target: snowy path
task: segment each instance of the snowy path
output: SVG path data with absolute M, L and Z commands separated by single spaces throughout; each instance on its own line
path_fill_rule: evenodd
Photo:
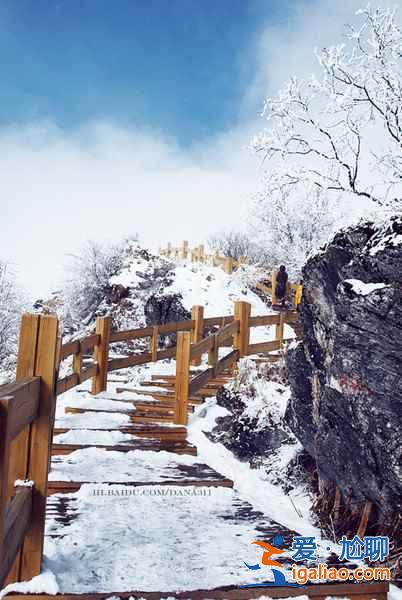
M 292 533 L 253 507 L 239 492 L 230 488 L 232 482 L 191 452 L 192 447 L 186 440 L 186 430 L 167 422 L 143 425 L 132 421 L 137 404 L 156 402 L 152 396 L 129 392 L 116 393 L 116 388 L 122 387 L 121 377 L 113 375 L 107 392 L 94 397 L 85 391 L 85 385 L 60 397 L 57 409 L 48 501 L 44 565 L 45 577 L 50 577 L 60 592 L 115 592 L 131 590 L 178 591 L 232 585 L 265 580 L 268 573 L 248 571 L 243 562 L 258 562 L 260 551 L 249 543 L 255 539 L 269 539 L 280 532 L 286 539 Z M 150 380 L 153 373 L 174 374 L 174 362 L 138 368 L 138 380 L 129 386 L 138 388 L 145 374 Z M 159 382 L 153 387 L 150 382 L 140 390 L 166 392 Z M 179 444 L 181 453 L 175 451 Z
M 244 563 L 257 564 L 261 558 L 261 549 L 251 542 L 255 540 L 271 540 L 279 534 L 284 538 L 283 548 L 290 548 L 295 529 L 301 525 L 302 533 L 320 536 L 318 531 L 304 518 L 296 517 L 289 500 L 272 485 L 265 485 L 248 465 L 240 463 L 220 445 L 211 443 L 203 432 L 209 430 L 220 410 L 211 398 L 203 405 L 196 407 L 188 428 L 177 427 L 171 423 L 143 424 L 132 422 L 136 402 L 154 402 L 153 397 L 127 392 L 117 394 L 115 390 L 121 384 L 119 376 L 114 375 L 107 392 L 94 398 L 81 387 L 60 397 L 57 411 L 47 510 L 43 571 L 24 591 L 66 593 L 153 591 L 168 595 L 175 592 L 235 586 L 273 580 L 271 569 L 249 570 Z M 137 388 L 145 375 L 150 379 L 155 372 L 166 374 L 174 372 L 174 362 L 137 368 Z M 280 556 L 284 572 L 289 574 L 291 565 L 290 550 Z M 333 549 L 324 540 L 319 552 L 325 560 Z M 199 456 L 191 455 L 196 446 Z M 70 408 L 84 411 L 71 413 Z

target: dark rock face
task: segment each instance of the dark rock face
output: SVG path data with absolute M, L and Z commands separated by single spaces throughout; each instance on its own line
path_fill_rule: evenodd
M 183 321 L 191 318 L 191 314 L 187 309 L 186 310 L 181 302 L 182 298 L 181 294 L 168 294 L 164 295 L 152 295 L 147 301 L 144 307 L 144 312 L 146 320 L 147 326 L 157 325 L 175 321 Z
M 147 326 L 158 325 L 176 321 L 183 321 L 191 318 L 191 313 L 183 307 L 181 294 L 170 294 L 160 295 L 154 294 L 149 297 L 144 306 L 144 313 Z M 176 346 L 176 334 L 172 333 L 159 337 L 165 347 Z
M 323 252 L 308 261 L 303 271 L 304 293 L 300 311 L 304 334 L 303 344 L 288 352 L 287 363 L 292 391 L 292 397 L 286 413 L 286 420 L 307 451 L 316 459 L 320 479 L 335 483 L 341 490 L 345 502 L 351 504 L 367 499 L 372 501 L 377 508 L 381 523 L 385 525 L 395 519 L 402 508 L 402 295 L 402 218 L 392 218 L 384 228 L 376 228 L 371 222 L 339 233 Z M 368 287 L 360 283 L 382 285 Z

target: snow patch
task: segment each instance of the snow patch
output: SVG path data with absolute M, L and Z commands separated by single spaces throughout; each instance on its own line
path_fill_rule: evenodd
M 350 284 L 354 293 L 358 295 L 366 296 L 371 293 L 375 291 L 383 289 L 389 287 L 384 283 L 365 283 L 360 280 L 356 279 L 346 279 L 345 282 Z

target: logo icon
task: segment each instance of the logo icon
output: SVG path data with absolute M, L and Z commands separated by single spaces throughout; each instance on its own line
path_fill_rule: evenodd
M 250 543 L 259 546 L 262 550 L 261 564 L 257 563 L 252 565 L 244 563 L 249 570 L 256 571 L 261 569 L 262 565 L 271 567 L 274 578 L 274 581 L 267 581 L 256 583 L 243 585 L 244 588 L 257 587 L 265 587 L 269 586 L 273 587 L 278 586 L 285 587 L 301 587 L 296 583 L 291 583 L 287 581 L 283 572 L 278 569 L 283 569 L 283 565 L 278 561 L 271 557 L 282 554 L 286 552 L 279 547 L 283 545 L 283 537 L 278 535 L 273 538 L 272 544 L 257 540 Z

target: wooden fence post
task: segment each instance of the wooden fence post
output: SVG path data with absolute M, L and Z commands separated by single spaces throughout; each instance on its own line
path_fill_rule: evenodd
M 196 343 L 200 342 L 203 338 L 204 320 L 204 307 L 202 306 L 196 305 L 192 307 L 191 314 L 191 319 L 195 321 L 195 325 L 192 331 L 192 335 L 191 342 Z M 191 360 L 191 364 L 196 366 L 201 364 L 201 357 L 197 357 Z
M 24 314 L 22 317 L 20 328 L 16 375 L 16 382 L 20 381 L 25 378 L 34 376 L 35 372 L 35 361 L 40 315 L 36 314 Z M 30 427 L 25 427 L 13 441 L 10 448 L 10 456 L 8 480 L 8 502 L 14 491 L 14 482 L 19 479 L 24 480 L 27 476 L 27 471 Z M 21 553 L 18 553 L 13 565 L 5 582 L 5 585 L 15 582 L 19 580 L 20 565 Z
M 219 349 L 218 334 L 214 334 L 214 343 L 213 347 L 209 350 L 208 355 L 208 364 L 212 367 L 214 368 L 214 372 L 216 376 L 216 365 L 219 359 Z
M 276 289 L 276 283 L 277 273 L 274 269 L 271 274 L 271 280 L 272 300 L 272 305 L 277 304 Z
M 199 245 L 198 248 L 198 258 L 199 262 L 203 263 L 204 261 L 204 247 L 203 245 Z
M 233 271 L 233 258 L 231 257 L 227 257 L 225 258 L 224 269 L 227 274 L 231 274 Z
M 284 326 L 285 318 L 284 320 L 285 315 L 282 311 L 279 316 L 279 323 L 276 324 L 276 340 L 279 341 L 279 349 L 281 350 L 283 346 L 284 332 Z
M 187 425 L 188 413 L 189 383 L 190 354 L 191 346 L 191 332 L 185 331 L 187 332 L 178 332 L 177 336 L 176 355 L 176 369 L 175 392 L 175 416 L 174 420 L 175 424 L 183 425 Z
M 188 255 L 188 241 L 183 241 L 182 250 L 182 257 L 183 259 L 187 259 Z
M 100 340 L 98 345 L 94 349 L 94 360 L 98 367 L 98 371 L 92 380 L 92 394 L 97 394 L 107 389 L 108 358 L 109 352 L 109 344 L 111 324 L 111 316 L 106 316 L 104 317 L 98 317 L 96 321 L 96 333 L 100 335 Z
M 235 320 L 239 321 L 239 330 L 235 337 L 234 342 L 234 347 L 240 352 L 240 357 L 244 357 L 248 354 L 249 338 L 250 337 L 249 320 L 251 309 L 250 303 L 243 301 L 237 301 L 235 304 Z
M 27 478 L 34 481 L 32 513 L 31 522 L 25 538 L 21 553 L 20 580 L 28 580 L 40 573 L 43 551 L 48 475 L 50 462 L 56 400 L 57 363 L 58 333 L 58 320 L 56 316 L 50 315 L 40 316 L 37 344 L 34 375 L 41 377 L 38 413 L 37 419 L 30 426 L 29 456 L 27 470 Z
M 171 256 L 171 242 L 168 242 L 167 246 L 167 250 L 166 252 L 167 258 L 170 258 Z
M 153 333 L 151 339 L 151 347 L 150 347 L 152 358 L 152 362 L 157 362 L 158 342 L 159 329 L 158 325 L 154 325 L 156 326 L 153 326 Z

